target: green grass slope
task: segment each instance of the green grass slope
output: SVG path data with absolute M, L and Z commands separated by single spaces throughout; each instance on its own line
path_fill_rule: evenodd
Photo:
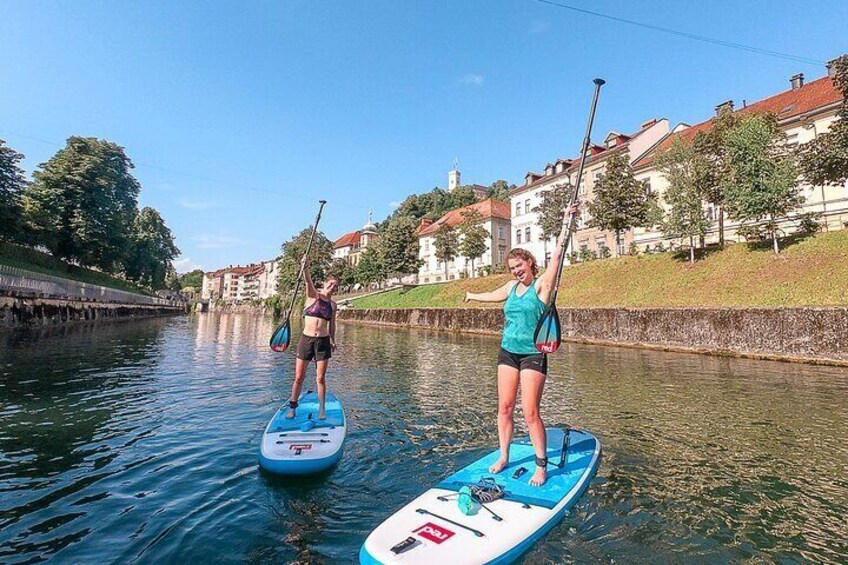
M 58 277 L 135 293 L 149 295 L 149 291 L 135 286 L 126 281 L 112 277 L 104 273 L 68 264 L 48 254 L 26 247 L 20 246 L 5 242 L 0 242 L 0 264 Z
M 781 243 L 786 248 L 776 257 L 769 244 L 757 247 L 741 244 L 732 245 L 723 250 L 711 252 L 693 266 L 688 264 L 686 256 L 669 253 L 593 261 L 565 268 L 558 303 L 562 306 L 595 307 L 717 307 L 848 306 L 848 230 Z M 464 293 L 492 290 L 510 279 L 508 274 L 419 287 L 403 294 L 397 290 L 352 301 L 353 306 L 359 308 L 418 308 L 461 307 Z

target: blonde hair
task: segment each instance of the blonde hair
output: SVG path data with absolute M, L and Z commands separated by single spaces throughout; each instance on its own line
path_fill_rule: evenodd
M 531 270 L 535 278 L 538 273 L 539 269 L 535 258 L 533 254 L 525 249 L 521 248 L 514 248 L 506 255 L 507 267 L 509 259 L 515 259 L 529 261 L 531 264 Z

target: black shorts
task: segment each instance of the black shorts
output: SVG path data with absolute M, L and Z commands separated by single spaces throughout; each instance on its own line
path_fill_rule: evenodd
M 509 352 L 501 347 L 498 354 L 497 365 L 505 365 L 516 369 L 520 371 L 527 370 L 531 370 L 539 372 L 545 375 L 547 374 L 547 356 L 539 353 L 533 354 L 517 354 Z
M 321 361 L 330 359 L 332 355 L 330 336 L 316 337 L 301 335 L 298 342 L 296 353 L 296 358 L 308 361 L 314 360 Z

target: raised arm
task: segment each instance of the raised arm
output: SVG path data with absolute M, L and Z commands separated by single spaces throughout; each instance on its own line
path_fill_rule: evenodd
M 311 278 L 309 267 L 309 261 L 308 256 L 304 256 L 302 263 L 303 265 L 304 279 L 306 287 L 307 297 L 317 299 L 319 296 L 318 292 Z
M 508 297 L 510 292 L 517 282 L 513 280 L 508 282 L 501 287 L 491 292 L 479 293 L 473 293 L 467 292 L 464 298 L 464 302 L 474 301 L 481 302 L 504 302 Z
M 568 213 L 568 217 L 562 226 L 561 231 L 557 239 L 557 245 L 547 269 L 538 279 L 538 290 L 543 301 L 547 302 L 547 298 L 552 291 L 555 283 L 555 279 L 562 260 L 562 247 L 566 238 L 568 228 L 571 223 L 571 217 L 579 214 L 579 203 L 575 202 L 570 209 Z

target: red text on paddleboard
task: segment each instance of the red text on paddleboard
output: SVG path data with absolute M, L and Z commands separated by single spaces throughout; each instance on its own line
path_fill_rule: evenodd
M 454 532 L 446 529 L 433 523 L 429 522 L 413 531 L 421 537 L 439 544 L 447 540 L 454 535 Z

